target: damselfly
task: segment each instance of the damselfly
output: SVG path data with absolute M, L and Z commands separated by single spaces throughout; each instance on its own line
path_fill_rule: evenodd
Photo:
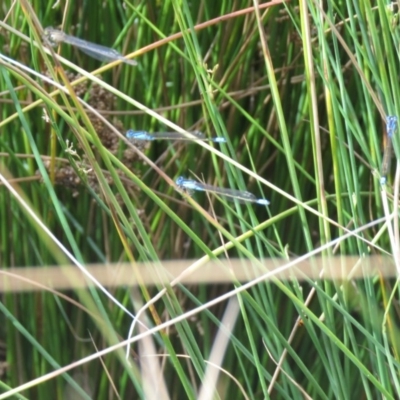
M 185 178 L 181 176 L 176 179 L 176 184 L 181 190 L 185 190 L 190 193 L 194 191 L 200 191 L 214 193 L 232 201 L 247 202 L 256 203 L 262 205 L 270 205 L 269 201 L 265 199 L 260 199 L 250 192 L 218 187 L 211 185 L 206 184 Z
M 389 172 L 392 157 L 393 149 L 393 137 L 395 132 L 397 128 L 397 116 L 387 116 L 387 120 L 386 129 L 387 133 L 386 144 L 383 157 L 381 169 L 381 177 L 380 181 L 381 185 L 385 185 L 387 181 L 387 176 Z
M 158 132 L 150 133 L 146 131 L 140 131 L 128 130 L 126 134 L 127 139 L 132 140 L 138 140 L 149 141 L 160 140 L 189 141 L 211 141 L 219 143 L 225 143 L 226 139 L 222 137 L 207 138 L 202 132 L 198 131 L 189 132 L 188 134 L 177 132 Z
M 51 45 L 54 46 L 58 45 L 63 42 L 74 46 L 78 48 L 83 52 L 88 55 L 98 60 L 107 62 L 111 61 L 120 60 L 128 64 L 133 65 L 137 65 L 137 62 L 134 60 L 130 60 L 126 58 L 114 49 L 108 47 L 93 43 L 87 41 L 73 36 L 69 35 L 62 31 L 49 27 L 44 29 L 44 35 Z

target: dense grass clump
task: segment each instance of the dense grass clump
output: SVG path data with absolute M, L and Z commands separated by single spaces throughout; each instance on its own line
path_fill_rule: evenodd
M 0 398 L 147 398 L 197 398 L 296 399 L 399 398 L 398 286 L 397 282 L 399 238 L 398 214 L 400 141 L 395 120 L 386 118 L 399 116 L 399 26 L 396 6 L 372 6 L 362 2 L 329 2 L 323 10 L 319 2 L 197 1 L 176 0 L 131 2 L 112 1 L 45 4 L 37 0 L 4 1 L 0 6 L 0 211 L 1 316 Z M 174 183 L 179 175 L 217 187 L 252 193 L 260 202 L 232 201 L 215 192 L 183 190 Z M 225 142 L 198 140 L 164 140 L 144 141 L 124 136 L 128 131 L 175 132 L 225 138 Z M 75 37 L 104 47 L 100 62 L 92 47 L 77 47 L 50 37 L 45 27 L 52 27 Z M 394 150 L 383 160 L 383 150 L 391 143 Z M 110 53 L 125 56 L 110 62 Z

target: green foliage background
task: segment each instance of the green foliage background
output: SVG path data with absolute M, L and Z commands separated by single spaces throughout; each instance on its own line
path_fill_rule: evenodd
M 66 248 L 58 247 L 4 185 L 0 187 L 0 265 L 6 270 L 11 267 L 63 265 L 71 262 L 68 251 L 79 264 L 103 263 L 106 268 L 118 268 L 113 263 L 209 257 L 236 258 L 258 262 L 266 257 L 289 258 L 307 254 L 324 245 L 321 256 L 391 254 L 390 237 L 381 219 L 392 206 L 397 211 L 396 179 L 390 174 L 387 187 L 379 184 L 386 116 L 399 114 L 399 31 L 397 9 L 382 2 L 328 2 L 321 10 L 319 2 L 272 2 L 211 0 L 119 1 L 51 3 L 4 0 L 0 6 L 0 173 L 11 182 L 42 222 Z M 238 295 L 239 314 L 220 367 L 227 373 L 221 374 L 215 398 L 288 398 L 399 398 L 398 289 L 394 282 L 377 277 L 354 281 L 266 281 Z M 49 291 L 23 294 L 2 294 L 0 308 L 4 321 L 0 327 L 4 363 L 0 399 L 12 394 L 7 391 L 125 339 L 135 313 L 163 287 L 142 287 L 137 291 L 127 287 L 110 292 L 108 298 L 100 289 L 69 290 L 64 298 Z M 153 336 L 165 388 L 170 398 L 197 398 L 207 370 L 209 356 L 225 310 L 224 302 Z M 146 398 L 140 348 L 132 348 L 129 366 L 121 349 L 39 383 L 15 396 L 30 398 Z M 147 315 L 149 328 L 232 290 L 232 285 L 179 286 L 168 290 Z M 63 31 L 86 40 L 114 48 L 124 54 L 134 53 L 139 66 L 100 63 L 66 44 L 49 53 L 41 36 L 43 27 L 62 25 Z M 192 199 L 177 193 L 174 181 L 180 174 L 215 185 L 249 191 L 272 202 L 269 207 L 232 203 L 197 192 Z M 126 130 L 173 131 L 179 128 L 227 138 L 227 144 L 156 142 L 146 145 L 124 141 Z M 284 352 L 288 354 L 275 381 L 276 364 Z M 332 242 L 350 230 L 359 230 L 342 241 Z M 400 154 L 398 136 L 392 138 L 396 156 Z M 304 323 L 289 340 L 300 316 Z M 69 92 L 55 92 L 57 82 Z M 231 241 L 226 251 L 219 246 Z M 99 113 L 87 110 L 86 102 Z M 55 61 L 58 52 L 64 60 Z

